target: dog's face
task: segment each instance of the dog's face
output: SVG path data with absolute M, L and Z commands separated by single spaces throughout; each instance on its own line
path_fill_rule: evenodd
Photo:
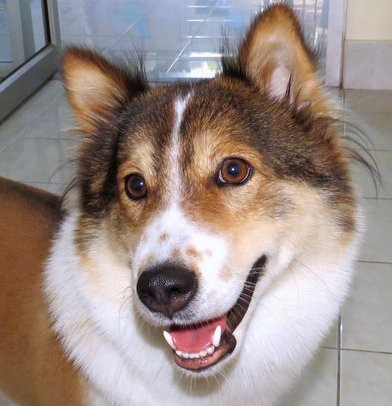
M 235 60 L 224 64 L 224 72 L 211 81 L 150 88 L 136 75 L 113 65 L 92 51 L 75 48 L 68 49 L 64 57 L 64 75 L 69 97 L 81 130 L 86 136 L 80 151 L 78 177 L 81 212 L 76 240 L 78 253 L 85 267 L 88 289 L 116 313 L 126 305 L 140 316 L 140 324 L 162 331 L 178 366 L 189 371 L 204 371 L 204 375 L 214 372 L 239 353 L 255 308 L 262 305 L 265 292 L 293 262 L 336 246 L 343 250 L 349 243 L 355 230 L 354 207 L 344 153 L 332 125 L 327 104 L 321 94 L 310 54 L 303 42 L 297 22 L 289 9 L 281 5 L 270 9 L 255 20 Z M 128 289 L 131 299 L 124 304 L 124 294 Z

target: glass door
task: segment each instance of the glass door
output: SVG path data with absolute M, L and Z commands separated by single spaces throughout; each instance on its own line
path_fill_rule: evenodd
M 0 120 L 6 116 L 31 94 L 55 72 L 57 67 L 58 49 L 60 42 L 58 23 L 57 4 L 56 0 L 0 0 Z
M 153 81 L 162 82 L 199 79 L 211 77 L 220 70 L 221 50 L 222 41 L 226 38 L 234 45 L 240 41 L 252 18 L 261 10 L 281 0 L 118 0 L 114 1 L 80 0 L 57 0 L 59 9 L 62 41 L 63 45 L 79 43 L 90 45 L 112 58 L 128 61 L 133 58 L 137 62 L 142 51 L 148 78 Z M 328 55 L 339 54 L 342 31 L 335 25 L 344 1 L 340 0 L 284 0 L 293 7 L 303 26 L 306 39 L 319 53 L 321 76 L 325 75 Z M 328 19 L 330 3 L 334 5 L 334 14 L 332 14 L 333 43 L 329 44 L 330 33 Z M 336 59 L 332 58 L 332 62 L 328 65 L 335 69 Z

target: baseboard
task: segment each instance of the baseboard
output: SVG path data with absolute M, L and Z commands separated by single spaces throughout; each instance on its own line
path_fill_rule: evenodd
M 343 87 L 347 89 L 392 89 L 392 41 L 370 41 L 346 40 L 344 46 Z

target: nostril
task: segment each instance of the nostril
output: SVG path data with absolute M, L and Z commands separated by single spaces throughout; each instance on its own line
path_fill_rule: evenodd
M 168 263 L 164 263 L 149 269 L 143 272 L 139 278 L 137 285 L 137 292 L 139 297 L 143 304 L 147 306 L 151 311 L 163 313 L 167 315 L 172 316 L 174 312 L 181 310 L 191 301 L 195 294 L 197 289 L 197 280 L 195 272 L 183 267 L 178 266 Z

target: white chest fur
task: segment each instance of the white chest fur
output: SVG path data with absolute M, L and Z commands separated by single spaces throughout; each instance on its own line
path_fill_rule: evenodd
M 189 378 L 175 368 L 170 352 L 158 331 L 150 330 L 139 320 L 132 306 L 120 306 L 110 298 L 106 300 L 89 289 L 73 244 L 76 216 L 70 216 L 65 221 L 53 248 L 46 272 L 45 288 L 48 295 L 55 328 L 66 351 L 87 377 L 92 386 L 92 405 L 101 404 L 103 398 L 108 404 L 129 405 L 237 405 L 241 403 L 249 405 L 272 405 L 284 388 L 289 387 L 293 378 L 312 355 L 337 314 L 345 295 L 351 275 L 351 254 L 343 258 L 321 263 L 308 261 L 305 268 L 298 262 L 279 279 L 273 282 L 253 306 L 252 318 L 248 325 L 242 348 L 234 356 L 233 362 L 220 374 L 210 380 Z M 97 258 L 97 267 L 107 265 L 111 258 Z

